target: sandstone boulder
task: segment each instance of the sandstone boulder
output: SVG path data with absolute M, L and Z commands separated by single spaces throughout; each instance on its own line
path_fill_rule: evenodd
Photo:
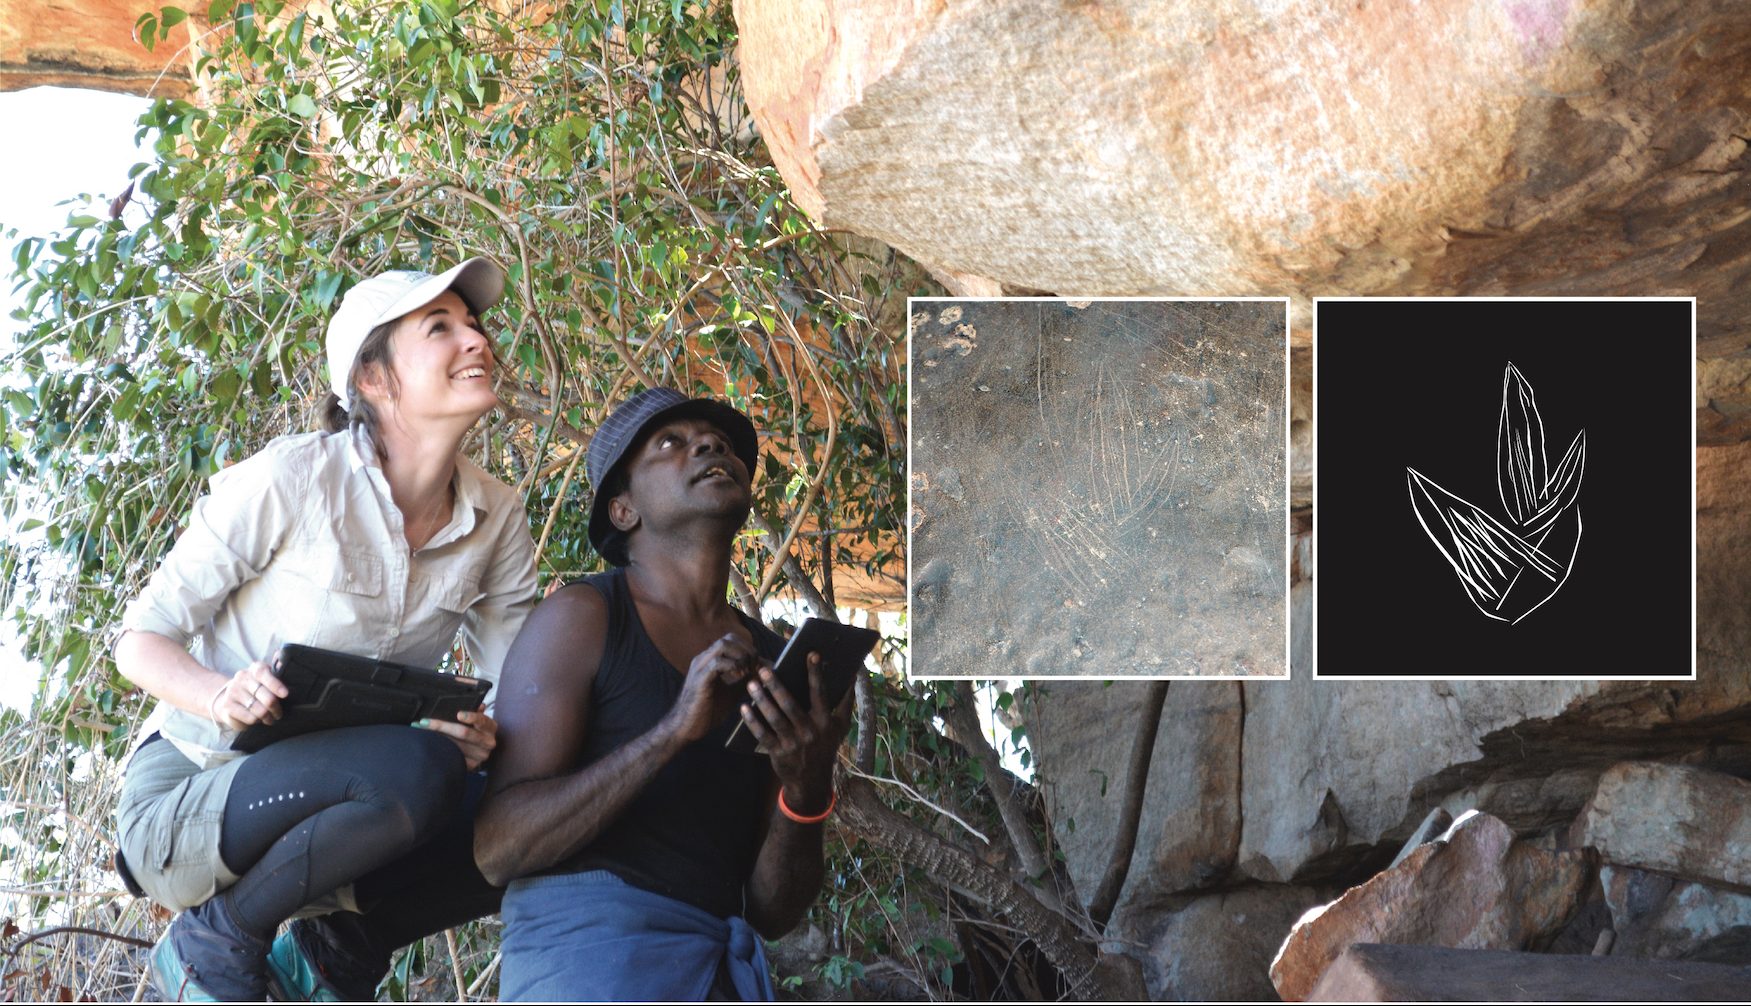
M 1443 808 L 1437 807 L 1428 814 L 1406 842 L 1392 861 L 1388 868 L 1396 866 L 1408 858 L 1422 845 L 1438 840 L 1451 828 L 1454 822 L 1453 816 Z
M 1600 779 L 1595 794 L 1576 823 L 1574 842 L 1596 848 L 1605 862 L 1673 874 L 1688 879 L 1734 887 L 1751 893 L 1751 782 L 1689 766 L 1647 763 L 1624 763 L 1612 767 Z
M 1312 682 L 1307 679 L 1313 558 L 1303 527 L 1294 556 L 1292 682 L 1175 682 L 1164 716 L 1132 884 L 1150 891 L 1141 902 L 1125 894 L 1136 930 L 1150 933 L 1149 910 L 1171 916 L 1170 897 L 1224 883 L 1352 883 L 1386 863 L 1435 807 L 1455 816 L 1474 808 L 1502 818 L 1522 834 L 1569 824 L 1593 794 L 1601 772 L 1625 758 L 1700 759 L 1746 771 L 1751 728 L 1751 611 L 1743 603 L 1741 585 L 1751 579 L 1751 444 L 1698 450 L 1699 662 L 1697 682 Z M 1104 868 L 1117 801 L 1111 774 L 1127 754 L 1137 683 L 1057 685 L 1029 728 L 1053 805 L 1057 839 L 1081 888 L 1091 886 Z M 1241 748 L 1219 772 L 1213 763 L 1238 728 Z M 1109 795 L 1071 783 L 1100 778 L 1106 772 Z M 1391 654 L 1337 654 L 1337 659 L 1386 660 Z M 1219 776 L 1233 778 L 1240 804 L 1225 786 L 1210 785 Z M 1231 858 L 1219 852 L 1239 830 L 1239 849 Z M 1225 707 L 1218 731 L 1207 709 Z M 1608 919 L 1587 932 L 1583 953 Z M 1166 797 L 1172 813 L 1151 805 Z
M 1177 682 L 1170 687 L 1162 710 L 1164 728 L 1157 735 L 1130 877 L 1119 907 L 1159 900 L 1172 893 L 1206 887 L 1229 874 L 1239 836 L 1239 761 L 1242 712 L 1237 682 Z M 1076 889 L 1084 901 L 1092 896 L 1106 865 L 1126 781 L 1123 776 L 1145 683 L 1137 681 L 1107 683 L 1058 680 L 1039 683 L 1044 696 L 1029 713 L 1029 728 L 1050 813 Z
M 1751 703 L 1751 605 L 1745 604 L 1745 584 L 1751 581 L 1751 443 L 1697 450 L 1698 542 L 1697 620 L 1699 684 L 1706 678 L 1735 687 Z
M 1459 948 L 1525 949 L 1558 930 L 1573 912 L 1590 875 L 1590 862 L 1583 851 L 1550 853 L 1516 840 L 1511 828 L 1495 818 L 1475 813 L 1464 816 L 1440 839 L 1417 848 L 1409 857 L 1329 904 L 1307 912 L 1290 933 L 1269 971 L 1276 988 L 1286 1001 L 1305 999 L 1328 967 L 1353 943 L 1417 943 Z
M 1731 746 L 1751 743 L 1751 609 L 1743 603 L 1743 584 L 1751 581 L 1751 444 L 1698 449 L 1698 661 L 1696 682 L 1312 682 L 1308 677 L 1313 553 L 1297 550 L 1292 605 L 1292 683 L 1246 684 L 1243 828 L 1237 875 L 1249 880 L 1312 882 L 1356 866 L 1380 844 L 1402 842 L 1434 805 L 1455 814 L 1478 807 L 1527 832 L 1568 821 L 1592 794 L 1599 772 L 1630 756 L 1745 758 Z M 1327 653 L 1328 662 L 1401 660 L 1391 653 Z
M 1137 935 L 1148 947 L 1142 953 L 1149 996 L 1157 1001 L 1273 1000 L 1277 997 L 1269 975 L 1270 963 L 1286 934 L 1306 909 L 1330 897 L 1318 889 L 1283 885 L 1271 885 L 1221 892 L 1195 898 L 1182 907 L 1157 914 L 1151 930 Z
M 1400 843 L 1431 808 L 1414 800 L 1426 781 L 1457 765 L 1475 765 L 1483 756 L 1482 737 L 1527 721 L 1556 716 L 1573 700 L 1599 689 L 1592 682 L 1426 682 L 1313 681 L 1304 676 L 1268 688 L 1246 685 L 1244 827 L 1238 861 L 1240 876 L 1263 882 L 1313 882 L 1337 876 L 1380 843 Z M 1578 785 L 1566 810 L 1571 815 L 1585 798 L 1588 786 Z M 1439 789 L 1444 794 L 1463 785 L 1457 780 Z
M 191 22 L 186 21 L 172 28 L 168 39 L 149 52 L 135 37 L 135 22 L 142 14 L 159 11 L 165 4 L 151 0 L 52 0 L 48 3 L 0 0 L 0 92 L 39 86 L 74 87 L 166 97 L 183 97 L 191 90 L 186 52 Z M 206 3 L 184 5 L 205 14 Z
M 774 0 L 737 0 L 741 63 L 750 109 L 797 201 L 820 222 L 877 237 L 936 268 L 1057 294 L 1294 294 L 1297 335 L 1305 344 L 1311 295 L 1391 293 L 1564 294 L 1696 293 L 1705 360 L 1700 414 L 1704 442 L 1729 442 L 1750 434 L 1751 288 L 1738 281 L 1751 261 L 1751 227 L 1740 194 L 1751 124 L 1751 26 L 1736 1 L 1530 0 L 1526 3 L 1427 5 L 1408 0 L 1336 6 L 1314 0 L 1069 4 L 846 0 L 801 6 Z

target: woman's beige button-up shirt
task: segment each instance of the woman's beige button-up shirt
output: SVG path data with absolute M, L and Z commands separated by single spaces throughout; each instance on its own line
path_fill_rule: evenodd
M 516 493 L 465 458 L 458 457 L 452 518 L 424 547 L 410 552 L 399 511 L 368 441 L 351 435 L 317 433 L 278 438 L 257 454 L 213 476 L 209 494 L 195 504 L 190 522 L 146 587 L 124 612 L 122 628 L 157 633 L 181 642 L 202 665 L 229 675 L 257 660 L 270 660 L 282 644 L 298 643 L 425 667 L 436 667 L 461 632 L 476 675 L 496 682 L 506 653 L 536 600 L 535 556 L 524 507 Z M 227 749 L 232 736 L 207 719 L 160 702 L 138 734 L 142 739 L 157 729 L 204 768 L 236 756 Z

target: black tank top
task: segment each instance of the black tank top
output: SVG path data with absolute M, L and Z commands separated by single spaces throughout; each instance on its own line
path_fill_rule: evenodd
M 566 873 L 605 868 L 632 885 L 692 904 L 721 917 L 743 914 L 743 888 L 754 866 L 772 775 L 767 757 L 732 753 L 722 747 L 735 723 L 733 717 L 676 755 L 603 834 L 581 852 L 547 872 Z M 654 727 L 669 711 L 681 694 L 684 674 L 667 661 L 648 636 L 640 619 L 622 568 L 580 580 L 602 593 L 608 608 L 607 638 L 591 695 L 587 741 L 578 766 L 591 764 Z M 752 618 L 738 613 L 752 634 L 757 652 L 775 662 L 783 647 L 783 639 Z

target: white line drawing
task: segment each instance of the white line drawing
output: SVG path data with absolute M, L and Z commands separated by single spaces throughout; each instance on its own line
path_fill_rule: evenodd
M 1505 371 L 1497 443 L 1497 484 L 1504 520 L 1446 490 L 1414 468 L 1407 467 L 1407 486 L 1416 518 L 1457 575 L 1472 603 L 1488 618 L 1515 624 L 1549 600 L 1566 583 L 1578 551 L 1582 529 L 1578 498 L 1585 462 L 1585 429 L 1579 432 L 1554 470 L 1548 468 L 1543 424 L 1530 383 L 1510 361 Z

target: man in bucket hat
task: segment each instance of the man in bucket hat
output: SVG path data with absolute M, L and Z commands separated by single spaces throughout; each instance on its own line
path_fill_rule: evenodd
M 616 569 L 567 586 L 537 607 L 507 659 L 498 706 L 501 744 L 476 834 L 476 856 L 489 880 L 511 883 L 505 898 L 501 997 L 506 1000 L 772 999 L 760 936 L 776 937 L 798 923 L 822 883 L 822 825 L 834 806 L 831 770 L 849 721 L 849 699 L 834 711 L 821 700 L 818 662 L 810 655 L 811 706 L 805 711 L 770 671 L 783 640 L 726 602 L 733 539 L 747 518 L 758 455 L 755 429 L 746 416 L 724 403 L 657 387 L 626 400 L 601 426 L 588 449 L 587 474 L 594 489 L 589 541 Z M 765 753 L 751 756 L 724 749 L 738 720 L 754 733 Z

